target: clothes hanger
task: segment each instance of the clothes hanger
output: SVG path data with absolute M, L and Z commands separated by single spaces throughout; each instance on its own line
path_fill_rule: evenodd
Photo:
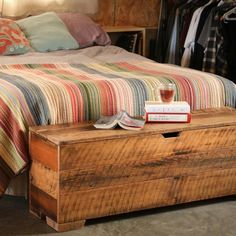
M 234 8 L 230 10 L 223 15 L 223 19 L 227 21 L 236 21 L 236 7 L 234 7 Z

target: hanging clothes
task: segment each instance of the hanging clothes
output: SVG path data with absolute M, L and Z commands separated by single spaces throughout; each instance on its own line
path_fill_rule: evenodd
M 235 21 L 236 15 L 236 9 L 232 18 L 224 19 L 225 13 L 232 9 L 236 4 L 235 0 L 230 1 L 218 0 L 190 0 L 186 1 L 176 1 L 172 11 L 166 9 L 169 5 L 165 4 L 161 4 L 165 7 L 165 12 L 171 12 L 167 22 L 165 13 L 165 29 L 164 36 L 161 36 L 164 47 L 157 47 L 156 54 L 160 49 L 161 55 L 160 62 L 164 62 L 179 65 L 212 73 L 228 78 L 235 82 L 236 76 L 236 61 L 235 57 L 236 53 L 236 25 Z
M 188 32 L 186 38 L 184 45 L 185 50 L 184 51 L 181 61 L 181 66 L 185 67 L 189 67 L 190 64 L 191 54 L 194 50 L 194 46 L 197 29 L 199 22 L 201 14 L 204 8 L 202 7 L 201 7 L 196 10 L 195 11 L 192 17 Z
M 184 5 L 180 7 L 181 14 L 180 21 L 180 36 L 179 34 L 180 41 L 178 59 L 177 59 L 179 66 L 181 63 L 181 58 L 184 52 L 184 46 L 187 35 L 190 28 L 191 21 L 194 13 L 199 6 L 201 6 L 202 2 L 199 1 L 199 2 L 194 3 L 194 1 L 189 1 L 188 4 Z M 182 21 L 182 25 L 181 23 Z
M 222 76 L 227 77 L 228 71 L 227 58 L 226 58 L 224 50 L 222 50 L 224 42 L 224 38 L 222 34 L 220 17 L 221 18 L 222 17 L 224 13 L 231 9 L 234 4 L 236 3 L 225 3 L 217 7 L 212 10 L 212 14 L 209 33 L 209 36 L 207 40 L 207 45 L 204 52 L 203 66 L 202 70 L 206 72 L 214 73 Z M 217 67 L 215 66 L 218 65 Z
M 210 1 L 201 7 L 200 7 L 196 10 L 195 11 L 192 17 L 188 32 L 185 40 L 184 47 L 184 52 L 181 61 L 181 66 L 186 67 L 190 67 L 190 64 L 191 58 L 194 52 L 196 39 L 198 37 L 199 33 L 199 27 L 200 19 L 203 18 L 204 14 L 203 14 L 205 9 L 206 9 L 215 1 L 213 0 Z M 198 32 L 198 36 L 197 34 Z
M 167 49 L 166 53 L 165 62 L 167 63 L 180 65 L 181 63 L 181 59 L 183 52 L 184 44 L 186 36 L 188 31 L 192 16 L 195 10 L 199 7 L 207 3 L 210 0 L 202 0 L 198 1 L 194 0 L 188 0 L 190 1 L 185 1 L 180 4 L 176 7 L 174 23 L 172 30 L 171 35 Z
M 210 15 L 212 9 L 217 6 L 218 2 L 219 1 L 212 1 L 211 3 L 204 8 L 201 14 L 199 22 L 197 29 L 194 45 L 194 49 L 192 55 L 191 53 L 190 63 L 189 67 L 194 69 L 201 70 L 202 70 L 203 61 L 204 55 L 204 49 L 207 45 L 206 46 L 208 35 L 208 33 L 210 21 L 209 15 Z M 206 42 L 204 46 L 202 46 L 204 41 Z
M 170 17 L 169 16 L 168 21 L 167 26 L 168 24 L 167 33 L 167 39 L 169 43 L 168 42 L 167 49 L 165 55 L 165 62 L 167 63 L 174 64 L 178 64 L 178 59 L 179 37 L 179 29 L 180 25 L 179 18 L 179 7 L 186 3 L 186 1 L 180 1 L 175 4 L 172 10 Z
M 172 30 L 170 39 L 169 44 L 167 49 L 166 58 L 165 62 L 172 64 L 177 64 L 176 59 L 176 50 L 178 46 L 179 42 L 178 41 L 178 24 L 179 10 L 177 9 L 175 13 L 175 16 L 173 28 Z
M 234 13 L 233 18 L 228 17 L 227 19 L 225 18 L 227 13 L 226 11 L 226 13 L 221 20 L 225 42 L 224 44 L 225 52 L 228 64 L 228 78 L 234 82 L 235 84 L 236 82 L 236 37 L 236 7 L 234 7 L 232 12 Z
M 228 78 L 235 82 L 236 78 L 236 65 L 235 61 L 236 49 L 236 25 L 235 21 L 236 15 L 236 10 L 232 12 L 234 17 L 224 19 L 224 14 L 236 6 L 236 0 L 188 0 L 176 1 L 170 12 L 168 9 L 168 1 L 162 0 L 162 15 L 160 18 L 160 30 L 158 34 L 160 41 L 156 48 L 156 55 L 161 54 L 156 57 L 156 61 L 179 65 L 212 73 Z M 167 11 L 170 14 L 167 22 Z
M 168 12 L 167 14 L 168 6 L 168 1 L 162 0 L 161 1 L 161 9 L 159 19 L 159 26 L 157 32 L 157 40 L 155 48 L 154 56 L 154 60 L 158 62 L 164 62 L 166 48 L 167 46 L 167 42 L 166 38 L 167 32 L 166 34 L 167 28 L 167 20 Z

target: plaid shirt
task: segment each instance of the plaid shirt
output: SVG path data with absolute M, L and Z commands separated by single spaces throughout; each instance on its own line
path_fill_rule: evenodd
M 208 38 L 207 46 L 205 49 L 204 53 L 203 66 L 202 70 L 208 72 L 217 74 L 222 76 L 227 77 L 228 71 L 228 65 L 225 53 L 224 46 L 224 38 L 222 34 L 222 28 L 221 19 L 222 15 L 230 9 L 231 9 L 233 5 L 231 4 L 223 4 L 222 6 L 214 8 L 212 14 L 212 18 L 209 37 Z
M 219 18 L 220 23 L 219 21 L 220 24 L 216 31 L 216 39 L 217 43 L 216 54 L 216 58 L 215 73 L 224 77 L 228 77 L 228 65 L 226 53 L 224 39 L 222 29 L 222 23 L 220 19 Z

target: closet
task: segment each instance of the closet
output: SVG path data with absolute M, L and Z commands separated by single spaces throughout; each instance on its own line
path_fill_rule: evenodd
M 169 1 L 161 0 L 161 9 L 159 21 L 159 27 L 155 51 L 155 60 L 159 62 L 174 64 L 216 74 L 227 78 L 236 83 L 236 1 L 234 0 L 229 1 L 217 0 L 187 0 Z

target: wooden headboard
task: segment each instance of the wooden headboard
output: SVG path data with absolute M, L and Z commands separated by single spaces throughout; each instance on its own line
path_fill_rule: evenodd
M 158 22 L 159 10 L 160 4 L 160 0 L 0 0 L 3 4 L 2 14 L 4 17 L 19 18 L 25 17 L 31 15 L 36 15 L 47 11 L 64 12 L 78 12 L 83 13 L 88 15 L 101 25 L 111 26 L 112 25 L 125 25 L 148 26 L 157 26 Z

